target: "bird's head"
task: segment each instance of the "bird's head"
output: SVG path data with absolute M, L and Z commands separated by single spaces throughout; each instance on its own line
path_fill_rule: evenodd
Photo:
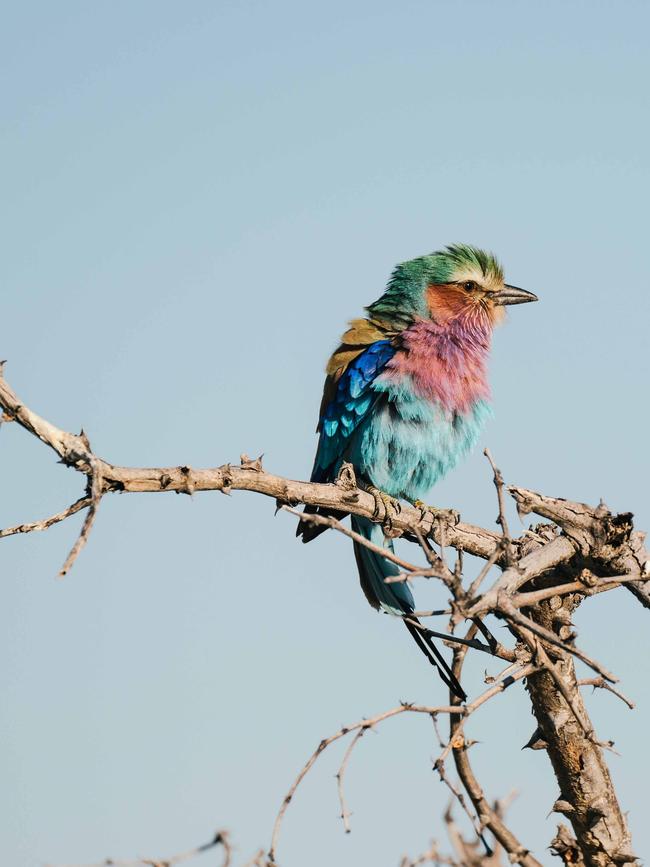
M 484 320 L 486 325 L 494 326 L 504 318 L 504 306 L 536 301 L 537 297 L 532 293 L 505 283 L 502 268 L 493 255 L 468 245 L 450 245 L 443 250 L 399 264 L 394 270 L 386 290 L 381 297 L 367 308 L 371 317 L 389 322 L 397 328 L 406 328 L 414 319 L 425 318 L 443 324 L 459 318 L 475 317 Z

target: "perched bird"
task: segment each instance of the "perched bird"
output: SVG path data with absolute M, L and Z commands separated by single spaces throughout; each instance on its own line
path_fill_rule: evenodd
M 475 445 L 490 410 L 487 365 L 493 327 L 504 318 L 504 306 L 538 300 L 533 293 L 505 284 L 501 266 L 492 254 L 461 243 L 397 265 L 382 296 L 366 308 L 367 317 L 353 320 L 328 364 L 318 426 L 320 436 L 311 481 L 334 482 L 343 462 L 352 463 L 359 482 L 389 508 L 391 498 L 424 507 L 422 497 Z M 385 579 L 400 572 L 396 565 L 355 541 L 354 549 L 362 588 L 371 606 L 402 617 L 416 610 L 411 590 L 405 582 L 385 583 Z M 429 636 L 409 617 L 405 624 L 418 645 L 453 692 L 464 701 L 465 692 Z M 381 524 L 352 515 L 352 528 L 367 540 L 393 550 Z M 307 543 L 325 529 L 305 517 L 296 532 Z M 306 513 L 321 511 L 308 507 Z

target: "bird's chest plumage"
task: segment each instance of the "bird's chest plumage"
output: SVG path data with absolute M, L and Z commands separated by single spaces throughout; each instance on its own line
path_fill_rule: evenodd
M 442 332 L 433 322 L 415 324 L 404 336 L 404 350 L 397 354 L 373 385 L 378 397 L 374 408 L 354 439 L 352 461 L 373 484 L 390 495 L 411 500 L 421 499 L 476 443 L 490 411 L 486 366 L 489 337 L 479 334 L 479 340 Z

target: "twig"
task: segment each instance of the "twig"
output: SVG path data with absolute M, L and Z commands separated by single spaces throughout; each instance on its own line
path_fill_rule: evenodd
M 570 539 L 564 536 L 558 536 L 520 559 L 514 566 L 507 568 L 499 578 L 472 606 L 467 612 L 468 617 L 480 616 L 497 609 L 499 594 L 512 595 L 522 586 L 534 578 L 572 560 L 576 555 L 576 547 Z
M 351 757 L 352 752 L 358 742 L 368 729 L 360 728 L 356 733 L 347 748 L 338 771 L 336 775 L 339 798 L 341 809 L 341 818 L 343 821 L 345 833 L 350 833 L 351 829 L 349 822 L 351 813 L 348 811 L 344 795 L 343 782 L 344 775 Z
M 607 690 L 616 696 L 622 701 L 631 709 L 635 709 L 635 703 L 618 690 L 610 685 L 604 678 L 586 678 L 577 681 L 579 686 L 592 686 L 594 690 L 598 688 Z
M 65 562 L 58 574 L 59 579 L 64 577 L 72 567 L 82 549 L 86 544 L 95 520 L 97 511 L 102 495 L 102 472 L 100 463 L 93 455 L 88 455 L 88 459 L 91 467 L 90 484 L 90 504 L 79 535 Z
M 134 859 L 123 859 L 107 858 L 100 862 L 84 865 L 68 865 L 68 867 L 110 867 L 148 867 L 173 867 L 178 864 L 192 859 L 220 845 L 224 848 L 224 857 L 221 867 L 231 867 L 232 861 L 232 847 L 229 841 L 228 831 L 221 830 L 216 832 L 213 838 L 206 843 L 174 855 L 162 858 L 138 857 Z
M 293 798 L 297 789 L 302 781 L 323 751 L 333 743 L 353 731 L 372 728 L 379 723 L 389 718 L 405 713 L 423 713 L 429 715 L 433 713 L 451 713 L 464 714 L 467 710 L 462 706 L 430 707 L 404 703 L 396 707 L 370 718 L 343 727 L 329 737 L 322 739 L 295 779 L 283 801 L 274 824 L 271 843 L 268 855 L 270 863 L 275 864 L 275 857 L 282 821 L 287 809 Z
M 463 732 L 466 719 L 450 716 L 450 732 L 449 745 L 453 747 L 454 761 L 461 781 L 474 806 L 482 826 L 488 828 L 507 853 L 511 863 L 516 863 L 524 867 L 542 867 L 505 824 L 498 812 L 490 806 L 473 772 L 467 752 L 467 746 Z M 492 689 L 505 689 L 514 682 L 535 673 L 540 668 L 534 663 L 528 663 L 518 670 L 506 676 L 504 671 Z M 465 646 L 455 647 L 452 669 L 456 677 L 460 677 L 467 650 Z M 468 638 L 475 633 L 477 626 L 473 623 L 467 633 Z
M 84 496 L 64 510 L 45 519 L 29 523 L 25 523 L 4 529 L 0 529 L 0 539 L 14 535 L 47 530 L 52 526 L 63 521 L 69 517 L 90 506 L 92 502 L 92 498 Z
M 490 676 L 486 674 L 484 681 L 487 684 L 494 684 L 506 679 L 515 671 L 520 667 L 521 663 L 517 661 L 512 663 L 495 676 Z
M 457 800 L 470 822 L 478 838 L 482 838 L 482 830 L 476 816 L 472 813 L 467 804 L 464 795 L 460 790 L 449 778 L 446 772 L 445 762 L 439 758 L 433 763 L 433 768 L 438 774 L 441 781 L 450 790 L 452 797 Z M 448 746 L 441 737 L 438 727 L 436 717 L 432 717 L 433 726 L 439 743 L 444 753 Z
M 545 641 L 578 658 L 604 678 L 612 683 L 618 682 L 618 678 L 574 645 L 567 644 L 551 631 L 537 624 L 529 618 L 519 612 L 508 598 L 501 595 L 498 609 L 507 619 L 520 626 L 524 627 L 534 633 Z
M 505 504 L 503 492 L 504 488 L 504 483 L 501 471 L 496 465 L 491 454 L 489 448 L 484 448 L 484 454 L 488 460 L 493 471 L 494 483 L 497 493 L 499 513 L 497 520 L 502 529 L 503 541 L 507 565 L 512 565 L 514 558 L 512 547 L 512 538 L 509 529 L 505 512 Z
M 511 599 L 514 606 L 518 608 L 529 607 L 547 599 L 557 596 L 563 596 L 573 593 L 579 593 L 587 597 L 595 595 L 615 588 L 623 584 L 637 580 L 636 578 L 626 575 L 618 575 L 597 579 L 592 585 L 588 585 L 578 580 L 533 591 L 512 594 Z
M 467 598 L 471 600 L 475 597 L 481 584 L 488 574 L 490 570 L 497 561 L 504 550 L 505 545 L 504 540 L 500 540 L 476 577 L 469 587 L 466 594 Z
M 337 531 L 359 543 L 393 563 L 410 572 L 419 572 L 418 567 L 404 560 L 396 555 L 389 549 L 378 545 L 370 541 L 360 534 L 348 528 L 336 519 L 330 516 L 326 516 L 301 512 L 287 505 L 281 505 L 281 510 L 296 516 L 301 520 L 318 525 L 327 526 Z
M 418 527 L 415 528 L 414 534 L 425 555 L 434 576 L 442 578 L 449 587 L 453 589 L 454 583 L 454 578 L 444 559 L 444 549 L 442 544 L 444 540 L 442 525 L 440 529 L 441 537 L 441 554 L 440 556 L 432 549 L 427 540 Z
M 522 668 L 512 676 L 492 686 L 466 705 L 451 705 L 435 707 L 418 705 L 406 703 L 377 715 L 343 727 L 329 737 L 322 739 L 297 776 L 284 799 L 276 818 L 272 834 L 271 844 L 268 855 L 270 863 L 274 864 L 282 821 L 299 785 L 325 749 L 333 743 L 350 733 L 362 728 L 367 730 L 392 717 L 405 713 L 425 714 L 429 716 L 440 714 L 445 714 L 467 718 L 488 701 L 505 690 L 509 686 L 536 671 L 538 667 L 530 663 Z M 443 759 L 453 747 L 452 741 L 443 753 Z
M 462 645 L 472 648 L 496 657 L 511 661 L 515 661 L 515 653 L 502 645 L 498 644 L 492 647 L 477 640 L 462 638 L 449 633 L 441 632 L 429 629 L 417 621 L 405 616 L 404 619 L 420 631 L 428 635 L 433 638 L 438 638 L 450 643 Z
M 169 467 L 125 467 L 112 464 L 96 456 L 103 482 L 103 493 L 171 492 L 188 493 L 190 487 L 193 492 L 218 491 L 229 493 L 234 490 L 251 491 L 291 505 L 301 503 L 362 516 L 374 521 L 376 504 L 372 495 L 358 488 L 349 490 L 335 484 L 324 484 L 291 480 L 265 472 L 258 461 L 244 461 L 240 467 L 227 464 L 212 468 L 191 470 L 191 486 L 188 486 L 188 466 L 184 465 Z M 88 450 L 83 438 L 60 429 L 34 412 L 13 391 L 0 372 L 0 408 L 20 425 L 55 451 L 63 463 L 88 476 L 92 473 L 87 460 Z M 461 522 L 446 528 L 446 543 L 482 558 L 488 558 L 498 537 L 496 533 Z M 415 535 L 416 528 L 435 541 L 439 539 L 437 523 L 433 518 L 424 518 L 420 509 L 404 504 L 392 521 L 395 531 Z
M 443 577 L 430 567 L 426 568 L 416 569 L 411 572 L 404 572 L 394 575 L 387 576 L 384 580 L 384 584 L 389 584 L 404 583 L 418 577 L 430 578 L 433 577 Z

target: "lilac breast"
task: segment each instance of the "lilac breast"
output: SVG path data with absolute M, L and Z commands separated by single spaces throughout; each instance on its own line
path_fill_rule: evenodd
M 476 444 L 486 419 L 491 415 L 486 365 L 490 342 L 488 330 L 464 327 L 444 328 L 430 321 L 418 321 L 402 335 L 403 345 L 374 384 L 381 397 L 373 412 L 356 435 L 350 459 L 373 484 L 393 496 L 411 500 L 423 498 L 429 489 L 451 469 Z

